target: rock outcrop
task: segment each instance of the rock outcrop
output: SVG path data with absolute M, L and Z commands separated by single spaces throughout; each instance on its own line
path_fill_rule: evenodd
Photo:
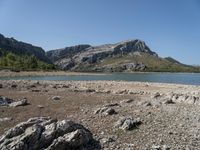
M 93 140 L 91 132 L 81 125 L 67 119 L 60 121 L 55 120 L 57 119 L 52 119 L 48 117 L 35 117 L 37 118 L 32 118 L 25 122 L 23 122 L 17 125 L 4 133 L 0 138 L 0 149 L 3 150 L 8 150 L 6 149 L 13 150 L 35 150 L 39 149 L 54 150 L 73 150 L 79 150 L 87 148 L 88 144 Z
M 137 55 L 140 55 L 140 51 L 142 53 L 146 53 L 153 56 L 157 56 L 157 54 L 149 49 L 148 47 L 143 41 L 139 40 L 128 40 L 130 41 L 125 41 L 114 44 L 109 44 L 98 46 L 83 45 L 79 45 L 71 47 L 68 47 L 64 49 L 54 50 L 47 52 L 47 56 L 58 66 L 62 69 L 67 70 L 77 70 L 86 69 L 81 67 L 83 66 L 81 65 L 90 66 L 100 62 L 107 58 L 112 58 L 118 56 L 124 56 L 129 54 L 136 55 L 136 52 L 138 52 Z M 141 62 L 137 62 L 139 63 L 125 63 L 120 65 L 120 69 L 127 70 L 144 70 L 146 66 Z M 97 71 L 103 69 L 103 70 L 110 69 L 111 69 L 115 66 L 107 67 L 102 67 L 98 68 L 92 67 L 93 71 Z

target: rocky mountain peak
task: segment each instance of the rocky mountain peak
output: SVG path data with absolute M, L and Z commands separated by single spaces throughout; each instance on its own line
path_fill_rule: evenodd
M 122 51 L 127 52 L 142 52 L 149 53 L 149 54 L 157 56 L 157 54 L 149 49 L 149 48 L 145 43 L 144 41 L 137 39 L 133 40 L 128 40 L 120 42 L 116 44 L 115 49 L 119 49 L 118 48 Z
M 123 57 L 125 58 L 129 55 L 135 55 L 135 53 L 146 53 L 147 55 L 158 56 L 155 52 L 151 51 L 144 41 L 137 39 L 133 40 L 128 40 L 120 42 L 113 44 L 107 44 L 96 46 L 84 45 L 80 45 L 69 47 L 67 47 L 63 49 L 54 50 L 47 52 L 47 55 L 54 63 L 56 65 L 60 68 L 66 70 L 75 70 L 83 65 L 85 66 L 89 65 L 93 65 L 93 66 L 102 62 L 106 59 L 110 58 Z M 140 62 L 136 62 L 133 66 L 137 66 L 137 64 L 143 64 Z M 143 67 L 141 68 L 146 68 L 144 67 Z

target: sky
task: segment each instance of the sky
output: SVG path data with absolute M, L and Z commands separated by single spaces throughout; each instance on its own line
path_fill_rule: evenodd
M 0 0 L 0 33 L 7 37 L 13 37 L 18 40 L 30 43 L 34 45 L 39 46 L 46 50 L 56 49 L 79 44 L 85 44 L 98 45 L 110 43 L 114 43 L 125 40 L 136 39 L 141 39 L 149 46 L 151 50 L 157 52 L 162 57 L 170 56 L 185 64 L 200 65 L 200 0 L 56 0 Z

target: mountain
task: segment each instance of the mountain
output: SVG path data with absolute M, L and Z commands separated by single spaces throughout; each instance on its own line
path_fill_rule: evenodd
M 15 40 L 14 38 L 7 38 L 0 34 L 0 68 L 11 68 L 26 69 L 49 68 L 53 67 L 53 66 L 50 59 L 46 56 L 45 51 L 40 47 L 34 46 L 30 44 Z
M 200 70 L 198 67 L 188 66 L 180 63 L 174 59 L 170 57 L 164 58 L 159 57 L 157 53 L 153 52 L 145 43 L 145 42 L 137 39 L 133 40 L 124 41 L 114 44 L 107 44 L 98 46 L 84 45 L 78 45 L 70 47 L 67 47 L 63 49 L 51 50 L 46 53 L 49 59 L 51 59 L 53 63 L 61 69 L 65 70 L 76 71 L 84 71 L 105 72 L 121 72 L 144 71 L 162 71 L 167 72 L 165 71 L 174 72 L 199 72 Z
M 165 59 L 169 61 L 170 62 L 178 64 L 183 64 L 173 58 L 171 57 L 166 57 Z

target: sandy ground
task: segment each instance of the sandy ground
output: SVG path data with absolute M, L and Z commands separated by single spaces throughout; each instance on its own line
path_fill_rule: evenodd
M 129 82 L 101 81 L 81 81 L 77 82 L 69 81 L 63 82 L 51 81 L 13 81 L 0 81 L 2 88 L 0 88 L 0 95 L 17 100 L 26 97 L 30 105 L 13 108 L 9 107 L 0 107 L 0 118 L 11 117 L 12 121 L 4 121 L 0 122 L 0 135 L 13 126 L 32 117 L 39 116 L 50 116 L 54 118 L 62 119 L 67 118 L 71 119 L 82 124 L 92 132 L 95 139 L 101 142 L 102 149 L 155 149 L 159 147 L 162 149 L 166 148 L 175 149 L 200 149 L 200 110 L 199 99 L 193 103 L 186 101 L 174 101 L 174 103 L 166 103 L 166 97 L 171 93 L 194 96 L 198 98 L 200 97 L 200 86 L 195 86 L 168 84 L 151 83 Z M 128 131 L 123 131 L 119 130 L 114 127 L 116 121 L 123 116 L 141 117 L 142 124 L 135 129 Z M 105 116 L 104 115 L 94 114 L 95 110 L 102 107 L 107 104 L 111 104 L 116 102 L 120 106 L 113 106 L 117 113 L 118 114 Z M 60 100 L 52 100 L 52 96 L 60 96 Z M 124 102 L 125 99 L 131 99 L 134 101 L 130 103 Z M 159 96 L 155 95 L 159 92 Z M 39 105 L 44 107 L 42 109 Z

